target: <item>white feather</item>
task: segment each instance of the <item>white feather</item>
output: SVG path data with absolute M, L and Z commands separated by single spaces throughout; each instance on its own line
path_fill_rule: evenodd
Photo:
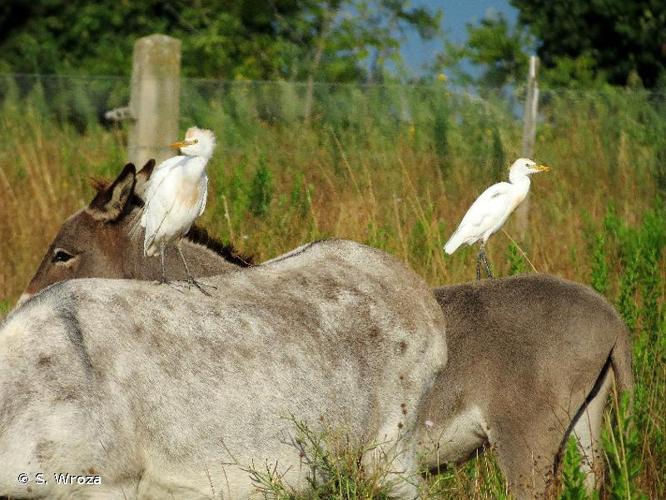
M 444 249 L 447 254 L 451 254 L 464 244 L 471 245 L 478 241 L 486 242 L 490 236 L 499 230 L 513 211 L 525 198 L 529 190 L 530 184 L 529 175 L 541 171 L 546 171 L 547 167 L 536 166 L 533 161 L 521 158 L 512 165 L 510 175 L 510 182 L 500 182 L 489 187 L 477 198 L 468 210 L 456 230 L 445 244 Z
M 144 253 L 148 256 L 158 255 L 165 246 L 185 235 L 199 216 L 203 213 L 206 205 L 208 180 L 205 168 L 215 145 L 215 138 L 210 131 L 193 128 L 188 131 L 186 138 L 191 144 L 181 149 L 185 154 L 168 159 L 157 167 L 151 177 L 145 191 L 145 203 L 140 220 L 140 226 L 145 228 L 144 239 Z

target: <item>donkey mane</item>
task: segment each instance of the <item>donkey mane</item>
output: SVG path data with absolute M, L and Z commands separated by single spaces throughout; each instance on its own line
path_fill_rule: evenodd
M 206 229 L 193 225 L 185 236 L 187 240 L 193 243 L 201 245 L 212 251 L 227 261 L 240 267 L 250 267 L 254 265 L 254 256 L 241 254 L 231 243 L 225 244 L 210 235 Z M 101 177 L 90 177 L 90 183 L 97 193 L 104 191 L 113 183 L 109 180 Z M 130 199 L 130 204 L 140 208 L 144 206 L 144 202 L 140 197 L 133 193 Z
M 216 253 L 227 261 L 242 267 L 252 267 L 254 264 L 254 256 L 241 254 L 237 250 L 232 243 L 225 244 L 210 235 L 206 229 L 193 225 L 185 236 L 186 239 L 193 243 L 201 245 Z

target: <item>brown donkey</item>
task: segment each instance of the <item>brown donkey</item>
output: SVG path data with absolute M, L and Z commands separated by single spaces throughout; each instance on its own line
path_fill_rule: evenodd
M 426 465 L 432 468 L 465 460 L 480 448 L 490 445 L 496 449 L 501 467 L 514 493 L 520 498 L 542 495 L 557 468 L 562 445 L 572 432 L 577 436 L 588 476 L 588 488 L 594 485 L 601 461 L 599 442 L 603 413 L 613 375 L 620 390 L 630 391 L 633 384 L 628 336 L 625 326 L 608 302 L 586 286 L 543 275 L 533 275 L 443 287 L 433 290 L 447 320 L 448 364 L 434 385 L 428 404 L 421 410 L 420 421 Z M 102 185 L 92 202 L 67 220 L 54 240 L 24 295 L 28 296 L 55 282 L 71 278 L 95 276 L 151 280 L 160 278 L 158 260 L 143 257 L 141 235 L 134 240 L 128 236 L 131 221 L 142 204 L 141 193 L 154 164 L 149 163 L 136 175 L 132 166 L 127 166 L 116 180 L 108 186 Z M 249 260 L 195 230 L 183 247 L 196 276 L 214 275 L 234 267 L 249 265 Z M 168 272 L 175 277 L 185 278 L 184 271 L 174 252 L 167 256 Z
M 22 302 L 38 291 L 54 283 L 68 279 L 89 277 L 122 278 L 146 280 L 160 279 L 159 259 L 147 258 L 143 255 L 143 231 L 132 231 L 136 217 L 143 205 L 142 195 L 156 162 L 151 160 L 137 173 L 133 164 L 127 164 L 118 177 L 111 183 L 95 182 L 97 193 L 88 206 L 75 213 L 65 221 L 48 249 L 37 270 L 20 300 Z M 247 267 L 252 265 L 252 259 L 237 253 L 231 245 L 224 245 L 209 236 L 205 231 L 194 225 L 182 243 L 182 249 L 195 277 L 210 276 L 235 267 Z M 171 277 L 176 280 L 186 280 L 185 270 L 177 255 L 176 250 L 172 248 L 166 252 L 165 264 Z

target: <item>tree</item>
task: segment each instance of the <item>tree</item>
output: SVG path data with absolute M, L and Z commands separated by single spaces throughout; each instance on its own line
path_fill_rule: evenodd
M 511 26 L 502 13 L 493 13 L 481 20 L 478 25 L 467 24 L 467 41 L 461 45 L 446 43 L 444 52 L 438 56 L 437 63 L 440 69 L 445 68 L 448 72 L 453 74 L 457 83 L 465 85 L 472 84 L 485 88 L 499 88 L 505 85 L 523 81 L 527 71 L 530 47 L 535 43 L 526 30 L 519 26 Z M 471 72 L 464 69 L 463 60 L 483 69 L 478 76 L 473 76 Z
M 89 2 L 82 0 L 48 0 L 37 2 L 9 0 L 0 13 L 0 57 L 12 71 L 42 73 L 66 72 L 70 73 L 127 74 L 131 67 L 130 63 L 133 44 L 136 38 L 156 32 L 160 32 L 183 39 L 183 69 L 185 74 L 195 76 L 224 76 L 228 78 L 245 74 L 248 78 L 269 77 L 283 70 L 285 54 L 289 53 L 295 43 L 277 27 L 276 19 L 296 17 L 309 7 L 308 3 L 288 0 L 197 1 L 199 2 L 150 0 L 139 2 L 108 0 Z
M 422 8 L 409 8 L 407 0 L 201 0 L 193 2 L 182 0 L 148 0 L 140 2 L 109 0 L 90 2 L 79 0 L 45 0 L 38 2 L 10 0 L 0 5 L 0 67 L 12 72 L 35 73 L 124 74 L 129 73 L 132 48 L 135 39 L 158 31 L 183 40 L 183 73 L 188 76 L 217 78 L 272 79 L 304 80 L 310 78 L 338 81 L 346 81 L 367 77 L 365 61 L 373 52 L 397 58 L 400 35 L 404 29 L 417 29 L 423 38 L 435 36 L 439 23 L 439 14 Z
M 558 68 L 562 71 L 573 71 L 593 79 L 598 77 L 612 84 L 624 85 L 638 77 L 647 88 L 654 87 L 666 70 L 666 7 L 663 0 L 509 0 L 519 11 L 519 22 L 528 28 L 538 40 L 537 52 L 546 68 Z

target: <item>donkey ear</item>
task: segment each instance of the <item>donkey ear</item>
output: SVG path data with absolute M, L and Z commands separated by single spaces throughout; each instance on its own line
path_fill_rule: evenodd
M 136 184 L 136 172 L 135 167 L 132 163 L 128 163 L 117 178 L 106 189 L 99 191 L 88 207 L 88 212 L 97 220 L 105 222 L 115 221 L 119 219 L 130 200 Z
M 134 193 L 141 198 L 142 198 L 146 188 L 147 183 L 150 178 L 156 163 L 154 159 L 150 159 L 136 174 L 136 182 L 134 190 Z

